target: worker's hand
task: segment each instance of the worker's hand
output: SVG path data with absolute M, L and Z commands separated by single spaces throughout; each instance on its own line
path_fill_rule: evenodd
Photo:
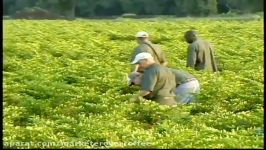
M 141 73 L 137 71 L 135 71 L 130 74 L 131 75 L 140 75 Z
M 161 65 L 167 67 L 168 63 L 169 62 L 165 62 Z
M 126 72 L 125 75 L 123 78 L 123 82 L 127 84 L 128 85 L 132 84 L 131 83 L 131 79 L 130 79 L 128 74 Z
M 139 95 L 134 95 L 131 99 L 130 97 L 130 102 L 135 103 L 140 103 L 143 99 L 144 98 Z
M 129 74 L 127 78 L 128 78 L 128 85 L 130 85 L 131 86 L 133 81 L 134 81 L 135 78 L 141 75 L 141 73 L 137 72 L 133 72 Z M 133 86 L 135 84 L 134 82 Z

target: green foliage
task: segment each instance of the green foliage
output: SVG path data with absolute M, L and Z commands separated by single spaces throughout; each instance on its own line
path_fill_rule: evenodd
M 228 3 L 232 9 L 234 9 L 238 10 L 242 13 L 252 13 L 260 11 L 263 11 L 263 5 L 264 1 L 262 0 L 252 0 L 254 1 L 246 0 L 228 0 Z
M 75 16 L 78 17 L 84 17 L 107 16 L 119 16 L 123 14 L 133 13 L 139 15 L 174 15 L 183 17 L 188 16 L 206 16 L 213 15 L 217 13 L 217 1 L 220 3 L 220 0 L 5 0 L 3 1 L 4 7 L 3 9 L 4 15 L 13 15 L 17 11 L 23 10 L 26 6 L 30 8 L 36 6 L 53 12 L 57 14 L 61 14 L 71 18 Z M 263 11 L 263 0 L 222 0 L 224 3 L 228 3 L 228 6 L 234 11 L 238 11 L 242 13 L 252 13 L 260 11 Z
M 182 8 L 183 7 L 184 7 L 183 10 L 184 8 L 185 12 L 186 10 L 188 15 L 197 16 L 207 16 L 211 14 L 216 14 L 216 9 L 217 11 L 216 5 L 216 1 L 212 0 L 184 0 Z
M 249 21 L 181 20 L 138 21 L 124 20 L 115 21 L 107 20 L 98 21 L 77 20 L 72 22 L 64 21 L 47 21 L 5 20 L 4 25 L 4 104 L 4 148 L 123 148 L 127 147 L 136 148 L 146 147 L 153 148 L 263 148 L 264 130 L 263 118 L 264 114 L 264 107 L 263 88 L 264 84 L 263 65 L 263 20 Z M 154 102 L 142 99 L 134 100 L 134 95 L 141 89 L 137 87 L 128 87 L 127 82 L 127 75 L 131 69 L 130 60 L 132 52 L 137 45 L 134 38 L 135 33 L 142 30 L 146 31 L 152 35 L 152 41 L 160 44 L 167 56 L 171 67 L 187 70 L 199 79 L 201 86 L 201 93 L 198 97 L 197 103 L 173 107 L 161 106 Z M 192 27 L 196 27 L 202 37 L 211 41 L 215 47 L 224 67 L 224 71 L 216 74 L 204 72 L 199 72 L 186 68 L 186 51 L 187 45 L 183 38 L 184 32 Z M 86 145 L 73 144 L 73 142 L 92 142 Z M 109 142 L 133 143 L 129 145 L 114 144 Z M 104 145 L 94 145 L 101 142 L 108 142 Z M 141 142 L 146 145 L 141 145 L 135 142 Z

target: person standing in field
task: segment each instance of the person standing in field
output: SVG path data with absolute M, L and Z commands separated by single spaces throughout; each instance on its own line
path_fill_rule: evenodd
M 135 48 L 134 54 L 132 58 L 132 61 L 136 56 L 136 55 L 143 52 L 147 52 L 151 54 L 153 57 L 156 63 L 162 65 L 162 66 L 166 66 L 168 63 L 165 56 L 164 52 L 162 50 L 159 45 L 155 44 L 154 44 L 149 40 L 149 36 L 147 32 L 141 31 L 142 32 L 138 32 L 135 37 L 136 37 L 137 42 L 139 45 L 139 46 Z M 133 72 L 143 72 L 143 68 L 140 68 L 138 64 L 135 67 Z
M 175 81 L 175 77 L 174 75 L 169 68 L 163 66 L 155 62 L 154 58 L 153 57 L 150 53 L 146 52 L 142 52 L 142 53 L 137 54 L 135 58 L 131 64 L 138 64 L 144 71 L 143 75 L 143 79 L 141 83 L 141 91 L 139 95 L 137 96 L 140 96 L 146 99 L 152 100 L 158 102 L 159 104 L 173 106 L 171 105 L 176 105 L 177 103 L 175 99 L 175 89 L 176 85 L 174 81 Z
M 176 91 L 175 89 L 176 98 L 177 102 L 183 104 L 188 104 L 195 101 L 196 99 L 196 94 L 197 96 L 200 92 L 200 86 L 199 82 L 194 76 L 187 72 L 186 71 L 169 68 L 175 76 Z M 142 73 L 134 72 L 129 75 L 129 80 L 130 86 L 133 85 L 135 85 L 140 86 L 143 80 L 143 75 Z
M 187 52 L 187 67 L 190 67 L 195 69 L 196 70 L 200 70 L 207 71 L 216 72 L 220 70 L 219 66 L 217 66 L 217 62 L 215 56 L 215 51 L 213 47 L 209 42 L 205 41 L 198 37 L 197 32 L 193 30 L 190 30 L 185 33 L 184 37 L 187 43 L 189 44 Z

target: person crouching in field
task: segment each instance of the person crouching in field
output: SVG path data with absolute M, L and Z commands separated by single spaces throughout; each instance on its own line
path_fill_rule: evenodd
M 200 85 L 198 80 L 192 75 L 187 72 L 180 70 L 169 68 L 175 76 L 175 80 L 176 90 L 175 89 L 176 98 L 177 102 L 183 104 L 187 104 L 195 101 L 196 99 L 197 94 L 199 94 L 200 90 Z M 130 86 L 132 85 L 136 85 L 138 86 L 142 84 L 142 82 L 145 82 L 143 78 L 143 74 L 142 73 L 134 72 L 129 75 L 129 80 Z
M 139 46 L 135 48 L 134 54 L 132 58 L 132 62 L 138 53 L 146 52 L 150 53 L 153 57 L 156 63 L 161 64 L 159 65 L 166 66 L 168 64 L 164 53 L 158 44 L 154 44 L 149 40 L 149 36 L 147 32 L 142 31 L 140 32 L 139 32 L 135 35 L 137 42 L 139 45 Z M 140 65 L 136 64 L 133 72 L 143 72 L 143 68 L 142 68 L 138 66 Z
M 153 57 L 150 53 L 146 52 L 142 52 L 142 53 L 137 54 L 135 58 L 131 64 L 137 64 L 142 68 L 144 69 L 143 78 L 142 76 L 143 79 L 140 85 L 141 87 L 141 91 L 139 95 L 137 96 L 140 96 L 146 99 L 155 101 L 159 103 L 159 104 L 171 106 L 177 104 L 176 100 L 175 99 L 176 95 L 175 94 L 175 89 L 176 85 L 174 81 L 175 77 L 171 70 L 166 67 L 162 66 L 161 65 L 156 63 Z
M 199 38 L 197 32 L 193 30 L 190 30 L 185 33 L 184 37 L 187 43 L 189 43 L 188 49 L 187 52 L 187 67 L 191 67 L 195 69 L 196 70 L 201 70 L 214 72 L 221 71 L 220 65 L 216 56 L 215 55 L 215 51 L 213 47 L 210 43 Z

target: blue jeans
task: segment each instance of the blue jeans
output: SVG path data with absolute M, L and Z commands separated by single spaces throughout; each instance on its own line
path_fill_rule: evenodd
M 179 85 L 176 89 L 176 101 L 177 99 L 178 103 L 187 104 L 195 101 L 197 93 L 198 95 L 200 91 L 200 85 L 198 81 L 199 80 L 192 80 L 194 81 L 190 81 L 186 83 Z

